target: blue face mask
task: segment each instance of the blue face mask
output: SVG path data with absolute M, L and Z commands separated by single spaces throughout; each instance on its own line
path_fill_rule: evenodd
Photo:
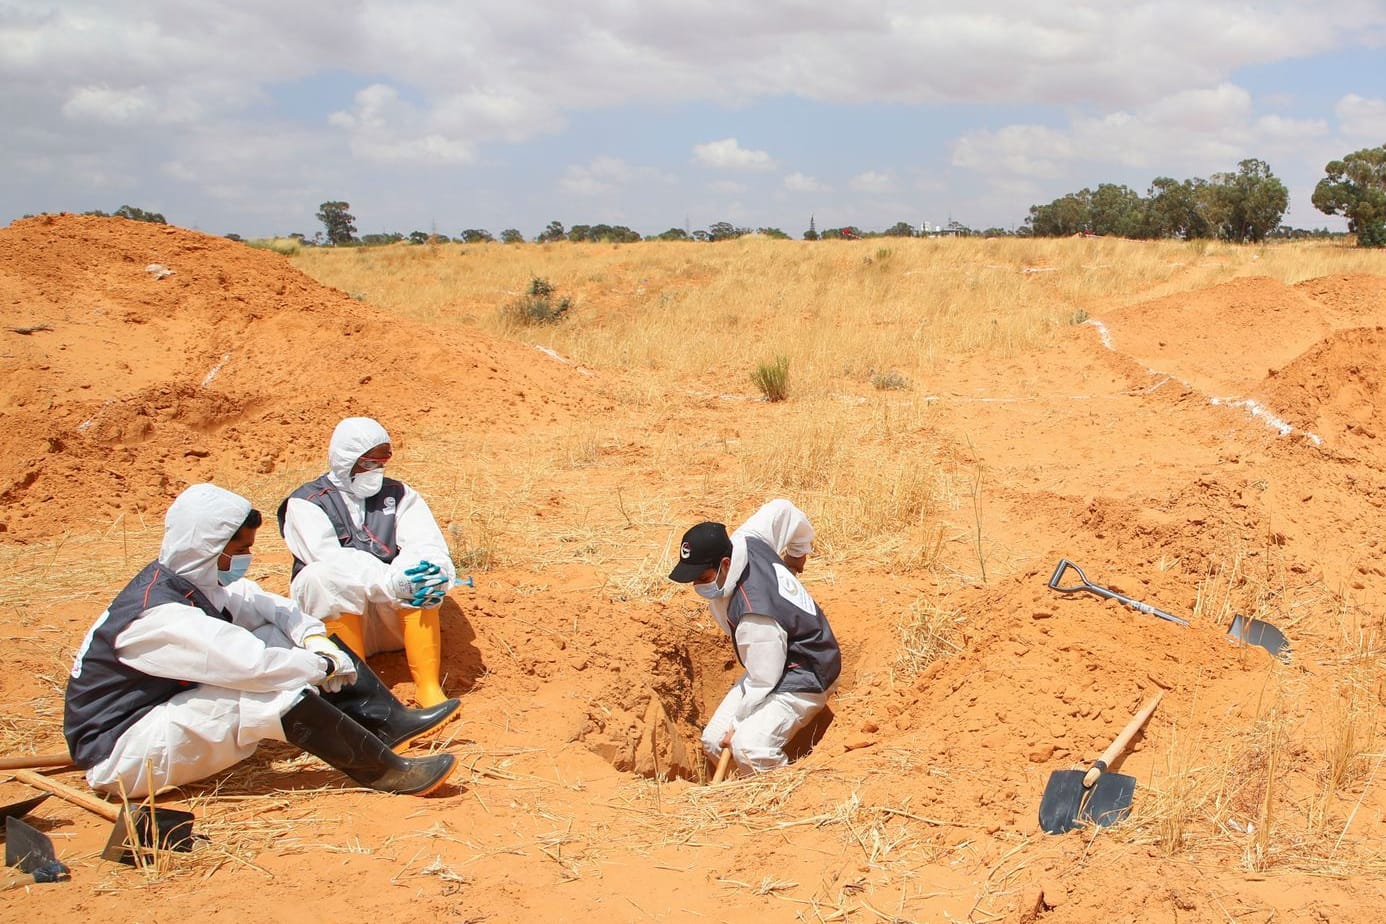
M 251 563 L 252 556 L 249 552 L 230 556 L 230 568 L 226 570 L 218 570 L 218 582 L 224 587 L 244 577 Z
M 722 589 L 714 582 L 692 585 L 695 592 L 700 596 L 707 599 L 719 599 L 722 595 Z

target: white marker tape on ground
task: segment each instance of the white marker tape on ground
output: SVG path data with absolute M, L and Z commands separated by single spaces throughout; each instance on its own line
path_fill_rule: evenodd
M 1299 430 L 1268 410 L 1253 399 L 1241 399 L 1207 396 L 1209 402 L 1215 406 L 1225 405 L 1231 407 L 1238 407 L 1246 410 L 1253 419 L 1258 419 L 1284 436 L 1297 432 L 1302 433 L 1316 446 L 1322 445 L 1323 441 L 1321 437 L 1309 431 Z M 1097 331 L 1104 347 L 1116 353 L 1110 333 L 1104 323 L 1096 319 L 1089 319 L 1083 323 L 1093 326 Z M 1169 374 L 1146 367 L 1147 372 L 1153 376 L 1163 376 L 1163 379 L 1148 391 L 1153 391 L 1172 378 Z M 1182 379 L 1175 378 L 1184 387 L 1196 392 L 1201 391 Z
M 231 354 L 227 352 L 221 359 L 207 374 L 202 381 L 201 387 L 206 388 L 217 376 L 225 364 L 230 359 Z

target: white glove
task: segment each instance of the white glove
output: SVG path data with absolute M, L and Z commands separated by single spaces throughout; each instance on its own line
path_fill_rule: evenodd
M 325 660 L 327 668 L 326 676 L 317 684 L 324 692 L 335 693 L 355 682 L 357 678 L 356 666 L 348 654 L 323 635 L 315 635 L 304 638 L 303 647 L 319 655 Z

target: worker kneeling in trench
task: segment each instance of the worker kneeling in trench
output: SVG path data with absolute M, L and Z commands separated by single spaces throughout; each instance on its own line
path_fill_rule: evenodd
M 722 523 L 702 522 L 685 532 L 680 547 L 680 560 L 668 577 L 675 582 L 688 583 L 707 601 L 714 620 L 733 641 L 736 655 L 746 673 L 728 691 L 700 737 L 705 751 L 714 761 L 728 748 L 739 773 L 763 772 L 788 764 L 784 745 L 824 709 L 828 695 L 841 673 L 841 653 L 827 619 L 798 578 L 810 552 L 814 531 L 806 515 L 786 499 L 770 500 L 730 536 Z

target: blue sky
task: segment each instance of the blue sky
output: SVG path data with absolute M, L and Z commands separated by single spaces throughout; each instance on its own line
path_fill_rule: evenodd
M 1125 183 L 1143 194 L 1156 176 L 1208 177 L 1252 156 L 1266 161 L 1291 191 L 1288 224 L 1342 229 L 1308 201 L 1327 161 L 1386 141 L 1386 0 L 1267 0 L 1259 3 L 979 0 L 966 4 L 913 0 L 642 0 L 500 2 L 132 0 L 0 1 L 0 178 L 0 223 L 39 211 L 113 210 L 124 203 L 163 213 L 174 224 L 249 237 L 321 230 L 314 214 L 325 200 L 348 200 L 361 232 L 516 228 L 530 239 L 550 222 L 624 224 L 644 234 L 723 221 L 802 234 L 812 214 L 820 228 L 849 224 L 876 231 L 901 221 L 1016 227 L 1034 204 L 1104 182 Z

